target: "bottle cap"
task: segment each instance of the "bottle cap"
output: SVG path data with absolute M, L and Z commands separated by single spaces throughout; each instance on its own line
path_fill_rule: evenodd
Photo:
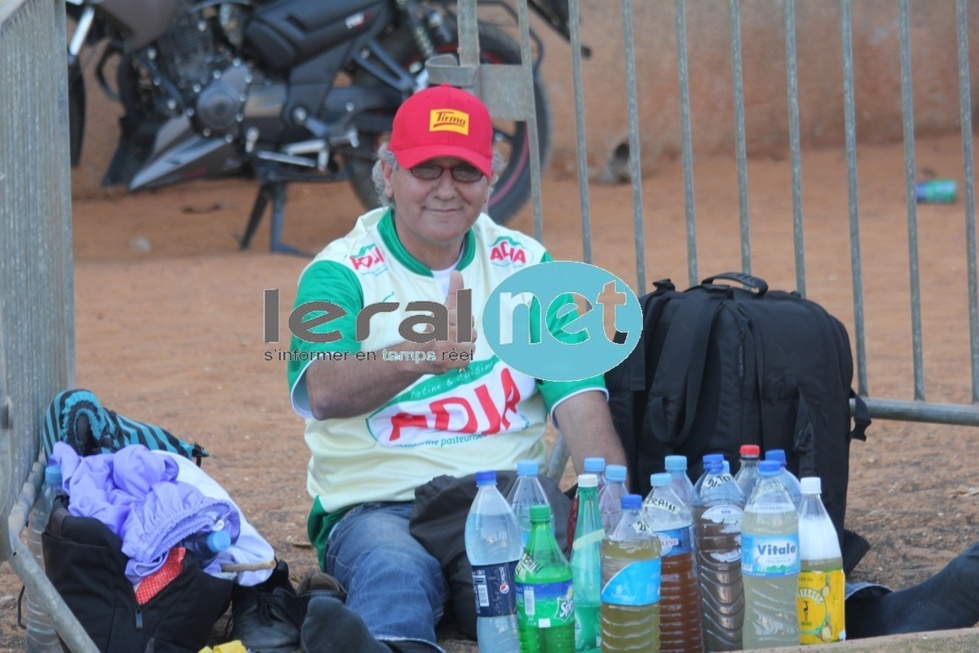
M 786 455 L 784 450 L 780 449 L 773 449 L 767 451 L 765 455 L 765 460 L 772 460 L 777 461 L 783 465 L 787 464 L 786 463 Z
M 642 496 L 635 494 L 627 494 L 622 496 L 621 503 L 622 510 L 637 510 L 641 508 L 642 504 Z
M 761 476 L 777 476 L 781 468 L 781 463 L 775 460 L 765 460 L 759 462 L 759 472 Z
M 61 468 L 58 464 L 49 463 L 45 469 L 44 480 L 47 485 L 52 486 L 61 487 L 63 480 Z
M 585 473 L 600 474 L 604 472 L 606 464 L 605 463 L 605 459 L 601 457 L 588 457 L 584 459 L 584 469 Z
M 730 465 L 729 461 L 725 459 L 722 463 L 722 469 L 723 473 L 728 474 L 730 474 Z
M 807 494 L 821 494 L 821 481 L 820 477 L 803 477 L 800 481 L 801 492 Z
M 672 476 L 668 473 L 655 473 L 650 475 L 650 485 L 653 487 L 662 487 L 669 486 L 672 480 Z
M 716 461 L 720 464 L 724 459 L 724 455 L 720 453 L 712 453 L 703 455 L 703 464 L 706 469 L 708 463 L 712 461 Z
M 727 461 L 714 459 L 707 460 L 707 458 L 705 455 L 704 467 L 705 471 L 713 473 L 721 473 L 723 469 L 723 464 Z
M 549 506 L 545 504 L 537 504 L 531 506 L 529 512 L 530 519 L 532 523 L 545 522 L 549 522 L 551 517 L 551 510 Z
M 758 445 L 750 444 L 745 444 L 740 447 L 740 452 L 741 456 L 746 457 L 760 457 L 760 448 Z
M 493 470 L 485 470 L 483 471 L 479 471 L 475 474 L 477 486 L 492 484 L 496 484 L 496 472 Z
M 687 457 L 683 455 L 669 455 L 665 457 L 665 469 L 668 471 L 687 471 Z
M 578 475 L 578 484 L 579 488 L 584 487 L 595 488 L 598 484 L 598 478 L 596 474 L 590 473 L 586 473 Z
M 621 482 L 625 482 L 627 471 L 625 466 L 615 464 L 606 466 L 605 475 L 608 481 Z
M 217 530 L 210 533 L 207 538 L 207 546 L 211 551 L 216 553 L 221 552 L 229 548 L 231 544 L 231 538 L 227 531 L 223 530 Z
M 518 462 L 517 469 L 518 476 L 537 476 L 539 472 L 539 463 L 535 460 L 522 460 Z

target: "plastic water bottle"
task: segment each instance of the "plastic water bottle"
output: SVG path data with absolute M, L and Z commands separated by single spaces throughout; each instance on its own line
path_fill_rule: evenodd
M 748 444 L 740 446 L 740 467 L 735 477 L 740 488 L 745 501 L 750 497 L 753 489 L 759 477 L 758 466 L 761 451 L 759 445 Z
M 660 650 L 684 653 L 702 653 L 703 647 L 701 601 L 693 541 L 692 513 L 690 506 L 677 496 L 671 486 L 671 476 L 667 473 L 657 473 L 650 476 L 651 492 L 643 504 L 643 515 L 648 525 L 659 538 L 661 543 L 660 638 Z
M 798 610 L 801 644 L 819 644 L 840 641 L 846 639 L 844 603 L 845 584 L 840 545 L 834 525 L 821 500 L 821 482 L 819 477 L 805 477 L 801 479 L 802 499 L 799 509 L 799 530 L 801 567 L 798 592 Z
M 220 553 L 228 549 L 232 543 L 229 533 L 223 530 L 202 531 L 191 536 L 184 540 L 181 545 L 189 552 L 193 553 L 199 562 L 201 568 L 206 570 Z
M 603 581 L 601 615 L 603 653 L 659 651 L 661 552 L 660 540 L 649 529 L 642 515 L 642 499 L 639 495 L 627 494 L 621 500 L 621 517 L 612 531 L 607 533 L 602 545 L 602 569 Z
M 599 507 L 604 531 L 608 533 L 612 531 L 621 513 L 622 497 L 627 494 L 625 483 L 627 471 L 625 466 L 619 465 L 608 465 L 605 471 L 606 483 L 599 493 L 598 498 Z
M 799 646 L 800 638 L 797 602 L 800 560 L 798 516 L 792 501 L 778 477 L 780 466 L 776 460 L 766 460 L 759 463 L 760 478 L 745 508 L 742 530 L 742 574 L 745 592 L 745 615 L 743 633 L 743 648 L 747 650 L 784 646 Z
M 666 472 L 670 474 L 671 478 L 671 486 L 674 491 L 682 501 L 691 506 L 693 505 L 694 491 L 694 486 L 687 474 L 688 464 L 687 457 L 683 455 L 667 455 L 664 460 Z
M 604 485 L 604 478 L 605 460 L 601 457 L 587 457 L 584 461 L 584 473 L 596 475 L 598 482 L 596 489 L 596 494 Z M 579 506 L 579 495 L 576 490 L 569 512 L 566 531 L 567 535 L 567 542 L 565 550 L 571 551 L 575 535 Z
M 785 488 L 793 502 L 794 506 L 798 509 L 801 499 L 801 489 L 799 479 L 786 467 L 786 455 L 784 450 L 780 449 L 774 449 L 766 452 L 765 457 L 766 460 L 774 460 L 780 463 L 779 479 Z
M 550 505 L 545 492 L 539 480 L 539 464 L 534 460 L 523 460 L 518 462 L 517 471 L 517 478 L 508 495 L 507 500 L 516 516 L 521 529 L 524 545 L 528 540 L 531 528 L 531 524 L 529 512 L 532 505 Z M 551 521 L 551 529 L 554 533 L 554 522 L 552 514 Z
M 518 522 L 509 505 L 496 486 L 496 474 L 493 470 L 476 472 L 477 493 L 467 517 L 465 528 L 465 541 L 467 557 L 472 567 L 473 585 L 477 610 L 476 629 L 480 653 L 518 653 L 520 649 L 516 613 L 515 569 L 522 551 L 522 539 Z
M 716 461 L 705 464 L 707 474 L 696 491 L 694 514 L 697 555 L 703 614 L 704 644 L 708 652 L 741 650 L 744 613 L 744 593 L 741 570 L 741 535 L 744 499 L 739 486 L 730 474 L 725 474 Z
M 594 474 L 583 474 L 578 477 L 579 513 L 571 553 L 571 564 L 573 580 L 575 613 L 575 653 L 601 653 L 601 629 L 600 614 L 602 581 L 601 546 L 604 535 L 597 500 L 598 477 Z
M 534 505 L 530 510 L 532 527 L 530 536 L 516 568 L 517 610 L 521 653 L 572 653 L 575 645 L 575 620 L 574 593 L 571 567 L 556 540 L 551 525 L 551 511 L 548 505 Z
M 29 524 L 28 533 L 28 547 L 41 569 L 44 569 L 42 534 L 45 530 L 50 519 L 56 497 L 65 494 L 62 488 L 63 479 L 60 467 L 50 463 L 45 470 L 41 495 L 34 507 Z M 61 653 L 62 649 L 60 642 L 49 613 L 29 592 L 27 598 L 26 637 L 26 650 L 30 653 Z

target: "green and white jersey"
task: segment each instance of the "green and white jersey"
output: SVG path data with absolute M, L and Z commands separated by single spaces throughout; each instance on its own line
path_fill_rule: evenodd
M 442 474 L 460 476 L 484 469 L 512 469 L 520 459 L 545 460 L 543 437 L 548 410 L 575 393 L 604 388 L 602 376 L 572 383 L 539 381 L 508 366 L 493 353 L 484 338 L 477 338 L 473 360 L 466 368 L 422 377 L 374 411 L 361 416 L 320 421 L 311 416 L 303 373 L 317 351 L 355 360 L 357 352 L 384 360 L 390 346 L 403 342 L 398 329 L 405 317 L 420 315 L 407 309 L 408 302 L 427 301 L 445 304 L 445 290 L 429 269 L 411 256 L 398 240 L 390 209 L 378 209 L 361 216 L 351 233 L 327 246 L 304 271 L 299 282 L 296 305 L 324 300 L 342 307 L 346 314 L 312 329 L 311 333 L 339 332 L 340 338 L 328 343 L 312 343 L 293 337 L 292 349 L 309 355 L 294 356 L 287 367 L 293 409 L 306 419 L 305 441 L 313 454 L 308 469 L 308 490 L 328 513 L 368 501 L 413 501 L 415 488 Z M 551 259 L 542 245 L 527 235 L 499 226 L 483 213 L 467 235 L 456 269 L 461 272 L 465 288 L 472 291 L 472 312 L 478 331 L 487 297 L 506 277 L 526 267 Z M 373 313 L 367 333 L 357 334 L 357 315 L 365 306 L 381 302 L 397 302 L 395 310 Z M 331 360 L 323 356 L 320 365 L 331 365 Z

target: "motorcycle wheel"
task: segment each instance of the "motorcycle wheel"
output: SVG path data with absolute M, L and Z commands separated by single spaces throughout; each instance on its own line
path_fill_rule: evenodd
M 525 122 L 494 121 L 495 146 L 504 154 L 507 162 L 497 181 L 489 200 L 488 213 L 498 223 L 503 224 L 514 216 L 530 197 L 531 185 L 529 129 Z M 479 23 L 480 59 L 485 63 L 520 64 L 520 47 L 508 34 L 493 26 Z M 350 183 L 357 197 L 367 209 L 380 206 L 372 177 L 373 159 L 355 159 L 351 156 L 347 162 L 351 169 Z M 539 76 L 534 76 L 534 88 L 541 169 L 546 166 L 550 150 L 551 111 L 546 88 Z M 422 58 L 409 32 L 399 30 L 383 43 L 388 52 L 408 71 L 415 75 L 419 66 L 423 65 Z M 365 142 L 375 153 L 377 147 L 388 138 L 388 134 L 362 134 Z M 353 84 L 367 85 L 378 84 L 368 73 L 361 71 L 353 76 Z M 439 53 L 456 52 L 457 46 L 454 42 L 437 47 Z

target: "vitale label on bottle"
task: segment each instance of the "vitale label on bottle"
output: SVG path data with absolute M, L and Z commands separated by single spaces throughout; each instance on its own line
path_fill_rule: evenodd
M 514 614 L 516 610 L 516 593 L 514 581 L 516 561 L 505 563 L 481 566 L 473 566 L 472 571 L 473 585 L 478 617 L 494 617 Z
M 797 601 L 800 629 L 800 640 L 802 644 L 820 644 L 845 640 L 844 602 L 845 594 L 845 578 L 842 569 L 830 571 L 800 571 Z
M 754 577 L 781 577 L 797 574 L 800 570 L 800 560 L 799 537 L 797 533 L 774 535 L 759 535 L 747 533 L 742 533 L 742 573 Z

